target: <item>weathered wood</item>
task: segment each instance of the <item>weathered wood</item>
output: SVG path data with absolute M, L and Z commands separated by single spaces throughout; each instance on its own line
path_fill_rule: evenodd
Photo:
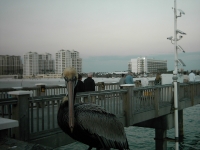
M 132 112 L 131 101 L 133 97 L 133 86 L 128 86 L 130 87 L 125 86 L 124 88 L 123 86 L 123 89 L 127 89 L 128 91 L 125 97 L 122 98 L 124 98 L 123 101 L 123 109 L 125 116 L 125 125 L 126 127 L 130 126 L 131 122 L 130 121 L 132 118 Z
M 14 120 L 18 120 L 19 122 L 19 127 L 15 128 L 14 127 L 13 134 L 15 134 L 15 137 L 20 140 L 27 141 L 29 140 L 29 132 L 30 134 L 29 129 L 29 100 L 30 94 L 26 94 L 22 95 L 18 94 L 17 95 L 13 94 L 17 97 L 18 101 L 17 105 L 14 105 L 12 109 L 13 109 L 13 116 L 12 116 Z
M 156 114 L 155 112 L 155 117 L 158 117 L 159 115 L 159 107 L 160 93 L 160 89 L 158 88 L 156 88 L 155 91 L 154 103 L 155 105 L 155 110 Z

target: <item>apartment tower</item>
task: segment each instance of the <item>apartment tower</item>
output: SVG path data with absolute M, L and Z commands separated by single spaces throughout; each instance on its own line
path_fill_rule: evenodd
M 54 61 L 52 59 L 52 55 L 48 53 L 43 54 L 39 54 L 36 52 L 29 52 L 24 55 L 24 61 L 23 72 L 23 76 L 33 76 L 38 74 L 42 74 L 53 73 L 54 71 Z
M 52 55 L 48 53 L 44 53 L 46 54 L 40 54 L 38 55 L 39 67 L 39 74 L 45 74 L 54 73 L 54 60 L 52 60 Z
M 7 55 L 0 55 L 0 75 L 13 75 L 22 74 L 23 70 L 22 69 L 22 63 L 21 58 L 20 56 L 16 56 L 12 55 L 13 56 Z
M 67 50 L 62 50 L 64 49 L 60 50 L 54 55 L 56 56 L 55 61 L 55 70 L 56 74 L 62 74 L 64 69 L 67 67 L 74 67 L 77 71 L 79 73 L 83 72 L 82 71 L 82 60 L 83 59 L 79 58 L 79 52 L 72 50 L 73 51 Z

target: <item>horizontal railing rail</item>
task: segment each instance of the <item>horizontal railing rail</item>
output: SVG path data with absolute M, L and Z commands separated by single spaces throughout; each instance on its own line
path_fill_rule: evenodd
M 13 91 L 22 91 L 20 90 L 27 91 L 31 91 L 32 93 L 31 95 L 32 97 L 41 96 L 41 87 L 42 83 L 39 83 L 41 84 L 36 86 L 30 87 L 26 87 L 10 88 L 0 88 L 0 99 L 8 98 L 12 97 L 8 94 L 8 92 Z M 64 85 L 48 85 L 46 86 L 45 87 L 45 92 L 44 92 L 46 96 L 52 95 L 56 95 L 65 94 L 66 92 L 66 86 Z M 113 90 L 120 89 L 119 87 L 119 83 L 104 83 L 100 82 L 95 84 L 95 91 L 106 90 Z

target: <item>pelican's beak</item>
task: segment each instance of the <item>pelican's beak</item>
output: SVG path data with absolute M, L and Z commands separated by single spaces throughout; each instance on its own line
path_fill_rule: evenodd
M 73 132 L 74 124 L 74 87 L 75 89 L 74 85 L 75 87 L 73 80 L 72 82 L 71 80 L 67 82 L 68 97 L 70 99 L 68 100 L 69 106 L 69 125 L 71 132 Z
M 70 67 L 66 68 L 63 72 L 64 77 L 66 86 L 67 86 L 68 96 L 69 113 L 69 125 L 71 132 L 73 132 L 74 126 L 74 90 L 76 85 L 77 79 L 77 75 L 76 71 L 73 67 Z

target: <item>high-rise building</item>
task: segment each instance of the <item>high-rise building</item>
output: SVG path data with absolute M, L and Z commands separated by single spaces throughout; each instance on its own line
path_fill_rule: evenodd
M 62 74 L 64 69 L 67 67 L 68 67 L 72 66 L 72 62 L 71 53 L 69 50 L 61 50 L 57 52 L 55 56 L 55 73 L 58 74 Z
M 36 52 L 29 52 L 24 55 L 24 61 L 23 72 L 23 76 L 31 76 L 39 74 L 44 74 L 52 72 L 54 72 L 54 60 L 53 62 L 51 54 L 47 53 L 43 54 L 39 54 Z
M 161 60 L 151 59 L 144 57 L 139 57 L 135 59 L 131 59 L 130 63 L 129 61 L 128 69 L 132 71 L 130 72 L 141 73 L 149 73 L 166 72 L 167 70 L 167 60 Z
M 0 56 L 0 75 L 13 75 L 22 74 L 22 64 L 21 57 L 19 56 L 2 55 L 0 55 Z
M 137 73 L 138 72 L 137 69 L 137 59 L 131 59 L 131 60 L 128 65 L 128 70 L 132 72 Z
M 40 54 L 38 55 L 39 67 L 39 74 L 41 74 L 54 73 L 54 60 L 52 60 L 52 55 L 48 53 L 44 53 L 46 54 Z
M 72 65 L 72 67 L 76 68 L 77 72 L 80 73 L 82 72 L 82 60 L 79 56 L 79 52 L 72 50 L 74 51 L 71 51 Z
M 23 73 L 23 76 L 30 76 L 35 75 L 39 73 L 38 64 L 39 63 L 38 60 L 38 53 L 36 52 L 29 52 L 25 54 L 24 57 Z
M 82 60 L 79 56 L 79 52 L 72 50 L 73 51 L 66 50 L 62 50 L 64 49 L 60 50 L 56 53 L 55 62 L 55 70 L 56 74 L 62 74 L 64 69 L 67 67 L 74 67 L 77 71 L 79 73 L 83 72 L 82 71 Z

